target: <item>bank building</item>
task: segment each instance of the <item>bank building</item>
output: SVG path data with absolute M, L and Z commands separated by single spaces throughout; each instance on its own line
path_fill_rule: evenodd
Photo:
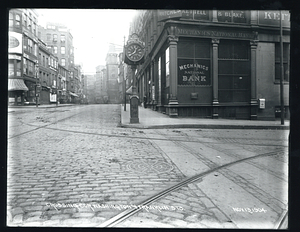
M 144 10 L 138 12 L 131 24 L 130 33 L 136 33 L 145 45 L 145 54 L 144 63 L 138 66 L 136 74 L 136 81 L 137 91 L 140 99 L 146 98 L 147 107 L 173 117 L 228 118 L 259 120 L 272 120 L 280 116 L 280 80 L 281 76 L 280 57 L 283 56 L 283 85 L 285 117 L 288 117 L 289 100 L 288 95 L 289 89 L 290 37 L 290 13 L 286 11 L 257 11 L 179 10 Z M 283 47 L 281 54 L 281 43 Z

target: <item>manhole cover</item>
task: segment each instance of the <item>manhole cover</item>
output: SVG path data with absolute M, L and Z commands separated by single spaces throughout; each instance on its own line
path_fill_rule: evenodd
M 146 173 L 150 172 L 163 173 L 170 172 L 174 167 L 170 164 L 162 160 L 154 160 L 156 161 L 150 160 L 137 160 L 139 161 L 134 161 L 129 163 L 126 165 L 127 169 L 136 172 Z

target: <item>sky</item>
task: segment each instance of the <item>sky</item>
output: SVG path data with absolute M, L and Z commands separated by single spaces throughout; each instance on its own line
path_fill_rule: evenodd
M 101 65 L 105 65 L 105 59 L 110 43 L 116 44 L 115 48 L 123 48 L 124 40 L 125 35 L 125 42 L 128 40 L 129 30 L 130 23 L 136 12 L 136 10 L 120 9 L 116 10 L 110 9 L 35 9 L 39 15 L 38 18 L 38 24 L 45 27 L 47 22 L 54 22 L 63 24 L 69 28 L 73 37 L 75 64 L 82 64 L 82 70 L 85 75 L 93 75 L 96 71 L 96 66 Z

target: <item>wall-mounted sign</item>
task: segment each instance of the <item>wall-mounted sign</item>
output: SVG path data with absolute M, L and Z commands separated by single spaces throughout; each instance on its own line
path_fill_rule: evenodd
M 9 41 L 8 52 L 11 53 L 17 53 L 22 54 L 22 34 L 14 32 L 9 32 Z
M 182 18 L 185 19 L 202 20 L 209 20 L 209 11 L 207 10 L 182 10 Z
M 182 17 L 182 11 L 180 10 L 157 10 L 158 20 L 158 21 L 162 21 L 174 18 L 178 18 Z
M 196 59 L 197 60 L 189 59 L 178 59 L 178 85 L 211 85 L 210 70 L 210 60 L 206 60 Z
M 177 33 L 179 35 L 183 35 L 204 37 L 208 37 L 227 38 L 248 39 L 254 39 L 254 35 L 253 33 L 245 32 L 237 32 L 221 30 L 205 30 L 188 28 L 184 28 L 176 27 Z
M 280 26 L 280 11 L 259 11 L 259 24 L 261 25 Z M 285 27 L 289 27 L 290 29 L 290 13 L 287 11 L 281 11 L 282 26 Z
M 182 18 L 183 19 L 202 20 L 209 20 L 209 11 L 207 10 L 157 10 L 158 17 L 158 21 L 164 21 L 170 19 Z
M 217 16 L 218 22 L 225 22 L 242 23 L 247 23 L 246 11 L 237 11 L 233 10 L 227 11 L 222 10 L 224 11 L 219 11 L 217 12 Z
M 54 94 L 50 93 L 50 102 L 56 102 L 56 94 Z

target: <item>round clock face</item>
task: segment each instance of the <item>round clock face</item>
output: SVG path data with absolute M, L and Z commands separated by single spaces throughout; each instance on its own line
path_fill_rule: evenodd
M 133 43 L 135 44 L 132 44 L 128 45 L 127 50 L 127 57 L 132 61 L 137 61 L 141 60 L 144 54 L 144 50 L 141 45 L 137 44 Z

